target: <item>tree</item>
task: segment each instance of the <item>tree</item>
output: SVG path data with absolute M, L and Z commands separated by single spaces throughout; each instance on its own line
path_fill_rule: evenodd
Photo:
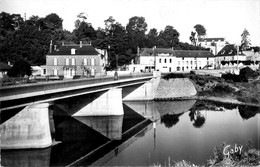
M 197 44 L 196 32 L 191 31 L 193 32 L 191 32 L 190 40 L 193 45 L 196 46 Z
M 12 68 L 8 71 L 8 76 L 13 77 L 22 77 L 26 75 L 29 76 L 32 74 L 32 71 L 30 63 L 23 59 L 19 59 L 21 60 L 17 60 L 14 64 Z
M 249 46 L 251 45 L 249 37 L 250 35 L 247 29 L 245 28 L 241 35 L 242 40 L 241 41 L 241 49 L 243 50 L 245 50 L 251 47 Z
M 203 25 L 199 24 L 196 24 L 194 27 L 197 33 L 198 39 L 200 39 L 206 35 L 206 30 Z
M 178 31 L 176 29 L 175 30 L 173 26 L 167 25 L 164 30 L 165 31 L 161 31 L 159 35 L 159 47 L 171 48 L 172 47 L 177 47 L 179 42 L 179 35 L 180 35 Z
M 75 36 L 76 36 L 78 40 L 86 41 L 90 41 L 96 39 L 96 32 L 90 23 L 85 22 L 81 22 L 79 28 L 74 30 L 75 32 Z
M 157 29 L 153 28 L 152 29 L 151 28 L 149 32 L 146 36 L 146 42 L 145 46 L 147 47 L 151 47 L 150 48 L 158 45 L 158 34 Z
M 61 29 L 62 29 L 62 25 L 63 19 L 61 19 L 56 13 L 52 13 L 48 15 L 44 18 L 44 21 L 47 27 L 52 30 Z
M 130 18 L 128 23 L 126 27 L 127 34 L 128 36 L 129 46 L 135 54 L 136 52 L 137 54 L 137 47 L 144 47 L 145 45 L 144 46 L 145 37 L 145 33 L 147 29 L 147 24 L 144 17 L 141 17 L 135 16 L 131 18 Z
M 203 25 L 199 24 L 196 24 L 194 27 L 195 31 L 191 31 L 191 34 L 190 39 L 191 43 L 195 46 L 197 46 L 198 41 L 197 43 L 197 41 L 203 38 L 206 34 L 206 30 Z

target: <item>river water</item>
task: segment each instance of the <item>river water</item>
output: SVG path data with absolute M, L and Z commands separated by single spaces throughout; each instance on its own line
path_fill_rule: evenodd
M 69 165 L 76 166 L 86 166 L 90 165 L 99 166 L 147 166 L 155 164 L 167 165 L 169 162 L 173 163 L 177 161 L 186 160 L 196 164 L 205 164 L 212 154 L 215 146 L 220 146 L 223 142 L 230 145 L 239 144 L 245 147 L 250 140 L 256 149 L 260 149 L 259 143 L 260 139 L 260 109 L 256 107 L 241 106 L 203 101 L 188 100 L 190 101 L 141 102 L 123 102 L 124 116 L 102 117 L 72 117 L 62 113 L 56 108 L 52 108 L 53 116 L 50 121 L 54 146 L 45 149 L 27 150 L 1 150 L 1 165 L 6 166 L 65 166 Z

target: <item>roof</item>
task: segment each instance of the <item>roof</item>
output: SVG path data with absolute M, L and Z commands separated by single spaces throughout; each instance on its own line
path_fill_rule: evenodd
M 225 39 L 223 38 L 203 38 L 199 39 L 199 42 L 206 42 L 204 41 L 209 42 L 215 41 L 216 42 L 220 40 L 221 41 L 225 41 Z
M 75 55 L 92 55 L 92 56 L 100 54 L 95 50 L 95 48 L 93 46 L 89 45 L 82 45 L 82 47 L 79 46 L 81 45 L 63 45 L 65 46 L 60 46 L 57 50 L 53 50 L 50 54 L 49 52 L 48 55 L 73 55 L 75 54 L 71 54 L 71 49 L 76 49 Z
M 7 64 L 2 62 L 1 62 L 0 63 L 0 70 L 8 70 L 12 68 Z
M 176 58 L 177 57 L 215 57 L 213 53 L 209 51 L 192 50 L 191 50 L 177 50 L 179 51 L 175 51 Z
M 213 53 L 209 51 L 193 50 L 175 50 L 167 48 L 154 48 L 156 49 L 150 48 L 145 48 L 141 50 L 141 52 L 140 56 L 154 56 L 154 52 L 155 54 L 156 55 L 162 53 L 168 54 L 167 53 L 174 55 L 172 56 L 181 57 L 215 57 Z
M 216 56 L 230 56 L 237 55 L 237 49 L 234 44 L 230 44 L 232 45 L 226 45 L 218 52 Z M 245 55 L 240 53 L 239 53 L 239 55 Z

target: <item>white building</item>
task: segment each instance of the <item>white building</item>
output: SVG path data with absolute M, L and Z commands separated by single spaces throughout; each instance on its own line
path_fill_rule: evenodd
M 207 48 L 209 48 L 214 55 L 215 55 L 227 44 L 227 40 L 226 42 L 225 38 L 203 38 L 198 40 L 198 44 L 202 47 Z
M 202 69 L 209 66 L 214 67 L 215 65 L 215 57 L 212 53 L 208 51 L 182 50 L 176 50 L 164 48 L 145 48 L 140 51 L 140 54 L 138 60 L 139 64 L 137 65 L 133 65 L 129 67 L 130 71 L 135 72 L 137 68 L 138 69 L 146 72 L 151 71 L 155 69 L 162 72 L 188 72 L 192 70 Z
M 253 50 L 243 51 L 239 50 L 238 55 L 237 53 L 237 49 L 235 45 L 227 45 L 221 50 L 220 50 L 216 56 L 216 64 L 217 68 L 222 69 L 229 69 L 236 68 L 240 69 L 245 67 L 247 66 L 254 70 L 255 70 L 259 67 L 260 61 L 260 56 L 259 52 L 254 52 Z

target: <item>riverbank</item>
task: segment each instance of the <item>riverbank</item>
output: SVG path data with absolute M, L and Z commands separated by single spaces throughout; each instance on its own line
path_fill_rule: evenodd
M 188 99 L 205 100 L 218 102 L 235 104 L 240 105 L 244 105 L 255 106 L 260 107 L 260 80 L 256 80 L 252 82 L 235 82 L 218 77 L 201 75 L 189 74 L 169 74 L 163 77 L 163 78 L 167 80 L 174 78 L 189 78 L 191 82 L 193 82 L 194 85 L 197 91 L 197 94 L 193 96 L 180 97 L 172 98 L 158 98 L 155 100 L 184 100 Z

